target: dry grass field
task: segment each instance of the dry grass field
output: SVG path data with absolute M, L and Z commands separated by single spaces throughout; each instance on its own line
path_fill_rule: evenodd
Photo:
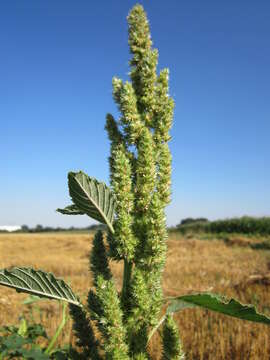
M 163 285 L 165 294 L 169 296 L 195 291 L 211 291 L 237 297 L 243 302 L 256 304 L 260 310 L 270 314 L 270 301 L 269 282 L 265 276 L 269 271 L 270 251 L 256 251 L 236 241 L 233 246 L 217 240 L 198 240 L 194 238 L 188 239 L 178 235 L 171 235 L 168 244 L 168 255 Z M 187 309 L 176 315 L 187 359 L 235 359 L 240 360 L 251 359 L 270 360 L 270 330 L 267 326 L 243 321 L 208 312 L 200 309 Z M 73 289 L 84 299 L 91 284 L 88 268 L 88 254 L 91 247 L 91 235 L 81 234 L 49 234 L 0 234 L 0 268 L 16 266 L 30 266 L 51 272 L 71 283 Z M 20 314 L 27 316 L 29 308 L 21 303 L 26 296 L 9 289 L 2 287 L 0 291 L 0 326 L 7 324 L 17 324 Z M 41 301 L 38 305 L 42 310 L 35 313 L 36 319 L 45 325 L 49 335 L 53 334 L 60 320 L 59 306 L 57 302 L 49 301 Z M 161 348 L 157 334 L 150 345 L 150 350 L 155 359 L 159 359 Z M 70 320 L 59 341 L 64 344 L 73 341 Z M 117 286 L 121 285 L 121 264 L 112 264 L 112 268 L 117 280 Z

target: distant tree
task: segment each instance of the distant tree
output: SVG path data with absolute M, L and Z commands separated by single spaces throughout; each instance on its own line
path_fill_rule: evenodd
M 186 225 L 189 224 L 197 222 L 206 222 L 210 221 L 206 218 L 186 218 L 182 220 L 178 226 Z
M 29 227 L 26 225 L 22 225 L 21 227 L 21 231 L 24 232 L 29 232 Z
M 43 226 L 39 224 L 37 224 L 35 229 L 33 230 L 36 232 L 42 232 L 43 230 Z

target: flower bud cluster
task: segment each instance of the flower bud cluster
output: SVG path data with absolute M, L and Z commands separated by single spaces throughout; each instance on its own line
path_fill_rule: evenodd
M 113 77 L 113 94 L 115 101 L 118 105 L 120 112 L 121 110 L 122 116 L 120 119 L 120 123 L 123 125 L 126 138 L 129 144 L 135 144 L 139 136 L 142 129 L 142 125 L 139 114 L 137 108 L 136 96 L 134 90 L 132 86 L 129 82 L 123 83 L 120 79 Z
M 108 280 L 112 278 L 112 275 L 109 266 L 106 249 L 104 244 L 103 235 L 102 231 L 98 231 L 95 235 L 93 242 L 93 246 L 92 250 L 90 254 L 90 269 L 93 275 L 94 283 L 95 287 L 97 284 L 97 280 L 98 276 L 102 275 L 104 279 Z
M 133 259 L 135 251 L 136 239 L 132 232 L 133 220 L 132 214 L 134 203 L 134 196 L 132 188 L 131 166 L 127 156 L 125 147 L 120 143 L 113 151 L 112 155 L 114 160 L 112 179 L 112 185 L 116 198 L 116 218 L 114 224 L 115 233 L 114 236 L 117 240 L 117 251 L 121 257 L 130 261 Z
M 92 250 L 90 254 L 90 268 L 93 275 L 96 292 L 90 291 L 88 295 L 88 306 L 93 320 L 96 324 L 100 332 L 103 336 L 104 348 L 107 358 L 114 359 L 121 359 L 125 360 L 129 359 L 128 352 L 128 347 L 126 343 L 126 330 L 122 322 L 123 316 L 118 295 L 111 273 L 108 262 L 106 249 L 104 244 L 102 232 L 98 231 L 95 236 Z
M 149 208 L 150 204 L 155 189 L 156 167 L 155 162 L 154 145 L 153 138 L 150 130 L 146 127 L 144 127 L 138 142 L 138 154 L 136 166 L 136 186 L 135 191 L 137 212 L 139 213 L 139 216 L 143 216 Z
M 126 332 L 125 328 L 122 323 L 123 315 L 120 305 L 120 301 L 113 280 L 106 280 L 100 275 L 97 280 L 96 295 L 102 309 L 102 316 L 98 317 L 98 325 L 99 329 L 103 336 L 104 343 L 103 344 L 107 359 L 121 359 L 125 360 L 130 359 L 128 355 L 128 347 L 126 343 Z
M 182 360 L 184 359 L 184 355 L 181 344 L 179 336 L 178 328 L 171 315 L 167 315 L 163 328 L 162 338 L 163 342 L 163 355 L 162 359 L 165 360 L 169 359 L 174 360 Z
M 167 143 L 163 143 L 159 145 L 158 163 L 157 186 L 157 193 L 159 194 L 159 198 L 163 206 L 167 206 L 170 202 L 171 190 L 171 163 L 172 159 L 171 155 L 170 150 Z

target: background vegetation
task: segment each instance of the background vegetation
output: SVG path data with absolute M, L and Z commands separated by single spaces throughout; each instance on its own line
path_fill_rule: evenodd
M 182 220 L 180 224 L 173 230 L 177 230 L 184 234 L 190 232 L 201 232 L 218 234 L 223 233 L 230 233 L 253 234 L 270 235 L 270 217 L 263 217 L 259 218 L 244 216 L 245 217 L 226 219 L 222 220 L 210 221 L 204 218 L 196 218 L 198 219 L 189 218 Z

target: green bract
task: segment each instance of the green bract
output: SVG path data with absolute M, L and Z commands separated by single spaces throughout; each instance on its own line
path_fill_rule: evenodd
M 72 349 L 69 358 L 80 359 L 113 359 L 118 360 L 133 359 L 142 360 L 151 359 L 148 349 L 148 344 L 155 331 L 162 327 L 163 359 L 179 360 L 184 358 L 177 327 L 173 319 L 173 313 L 187 307 L 198 306 L 242 319 L 269 324 L 270 320 L 263 315 L 257 313 L 254 307 L 246 306 L 234 300 L 227 301 L 218 296 L 210 294 L 183 295 L 173 299 L 164 299 L 161 284 L 167 249 L 167 236 L 165 208 L 170 202 L 171 188 L 171 153 L 168 145 L 173 116 L 174 102 L 169 95 L 169 70 L 165 69 L 157 73 L 158 50 L 152 48 L 148 21 L 142 6 L 136 4 L 130 12 L 128 18 L 129 29 L 130 65 L 130 81 L 124 82 L 117 78 L 113 78 L 113 97 L 120 113 L 118 121 L 109 113 L 106 118 L 106 128 L 111 145 L 109 161 L 110 167 L 110 187 L 81 172 L 69 172 L 68 177 L 69 192 L 73 204 L 57 210 L 63 214 L 72 215 L 85 214 L 107 226 L 107 233 L 97 232 L 94 238 L 92 250 L 89 260 L 94 286 L 89 290 L 86 308 L 82 307 L 77 298 L 66 284 L 52 275 L 40 271 L 16 268 L 10 271 L 4 270 L 0 271 L 0 284 L 13 287 L 22 292 L 29 292 L 35 295 L 70 302 L 70 312 L 74 321 L 73 329 L 77 338 L 78 350 Z M 123 265 L 123 283 L 119 292 L 110 269 L 110 261 L 121 261 Z M 162 306 L 169 302 L 165 316 L 161 315 Z

